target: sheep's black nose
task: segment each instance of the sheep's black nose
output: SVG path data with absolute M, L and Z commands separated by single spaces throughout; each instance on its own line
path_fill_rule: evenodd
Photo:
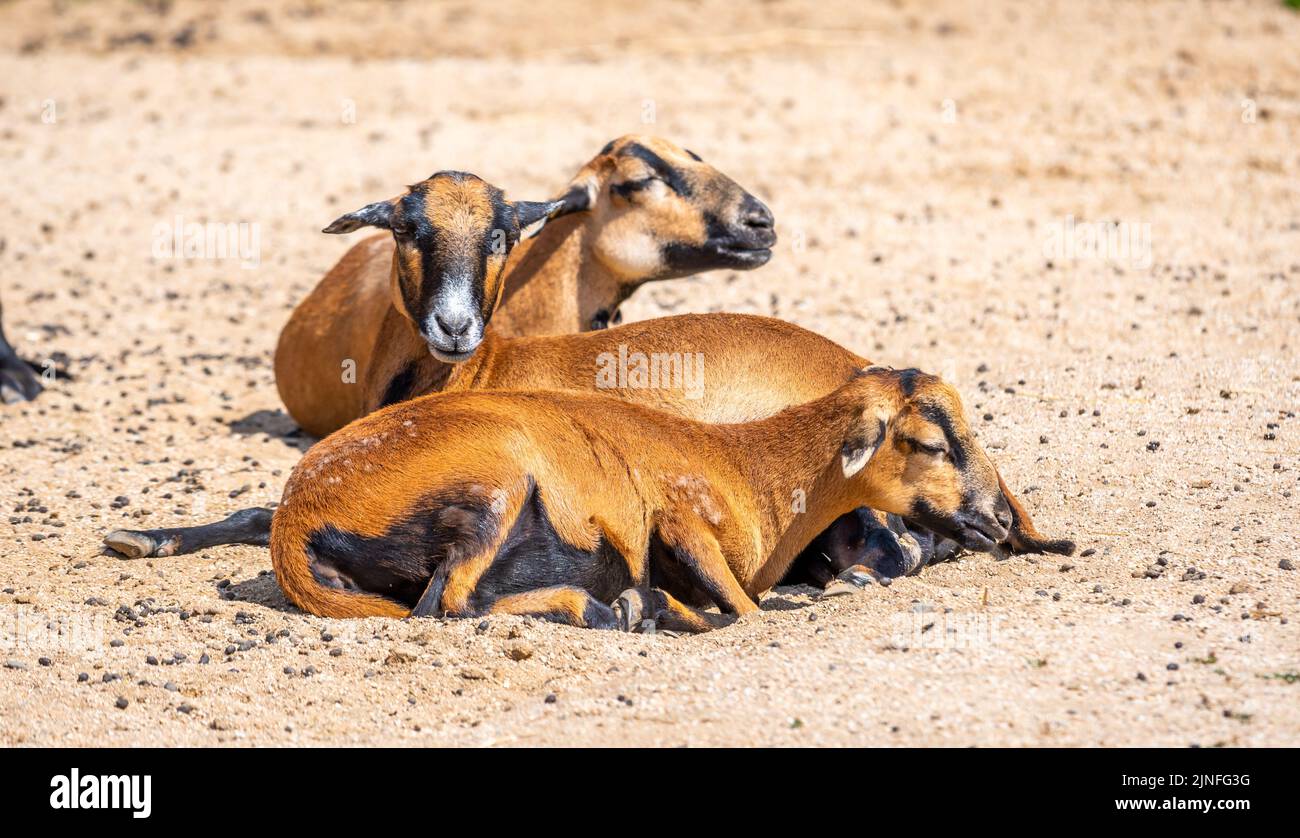
M 771 229 L 774 224 L 773 214 L 767 206 L 751 195 L 747 195 L 740 208 L 740 221 L 747 227 L 762 229 Z
M 436 322 L 449 337 L 462 337 L 468 332 L 473 320 L 469 312 L 457 312 L 445 315 L 440 313 L 435 315 Z

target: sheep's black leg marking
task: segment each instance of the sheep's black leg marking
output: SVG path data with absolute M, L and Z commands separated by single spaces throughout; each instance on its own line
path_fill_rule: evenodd
M 521 613 L 572 625 L 606 629 L 618 627 L 615 612 L 600 600 L 612 600 L 618 590 L 631 583 L 627 562 L 602 540 L 593 550 L 578 549 L 562 540 L 551 523 L 535 486 L 530 485 L 526 494 L 500 512 L 494 509 L 488 496 L 468 502 L 462 495 L 451 501 L 435 497 L 421 499 L 382 536 L 362 536 L 328 526 L 314 533 L 308 542 L 313 576 L 324 586 L 379 594 L 411 608 L 411 617 L 443 615 L 465 617 L 493 613 Z
M 783 585 L 807 584 L 823 588 L 832 581 L 837 573 L 861 561 L 862 552 L 865 546 L 864 527 L 858 510 L 842 516 L 834 522 L 805 548 L 781 581 Z
M 829 578 L 834 578 L 828 558 L 821 554 L 820 550 L 815 550 L 811 544 L 796 559 L 777 586 L 784 586 L 807 585 L 815 587 L 824 587 Z
M 493 508 L 493 497 L 448 500 L 435 497 L 421 499 L 382 536 L 363 536 L 326 526 L 309 539 L 313 574 L 322 585 L 382 595 L 411 608 L 411 617 L 443 615 L 466 617 L 494 612 L 525 613 L 574 625 L 611 629 L 617 624 L 612 610 L 591 595 L 611 597 L 628 579 L 627 563 L 603 542 L 590 552 L 565 544 L 549 521 L 536 486 L 530 485 L 525 495 L 502 512 Z
M 619 628 L 618 621 L 612 608 L 597 601 L 588 594 L 583 616 L 585 627 L 604 630 L 615 630 Z
M 586 591 L 599 603 L 613 601 L 619 592 L 633 583 L 626 561 L 603 538 L 591 551 L 576 547 L 563 540 L 550 520 L 539 493 L 534 490 L 521 506 L 517 517 L 492 563 L 479 579 L 472 600 L 477 610 L 486 611 L 493 603 L 508 597 L 551 588 L 572 588 Z
M 715 604 L 724 614 L 741 616 L 759 611 L 756 599 L 747 593 L 734 574 L 716 539 L 674 519 L 670 514 L 659 519 L 652 541 L 651 585 L 655 584 L 656 577 L 668 576 L 686 584 L 681 593 L 683 599 L 698 602 L 702 595 L 706 604 Z M 667 588 L 666 593 L 674 594 L 678 591 Z
M 836 577 L 834 570 L 829 562 L 823 556 L 811 557 L 819 560 L 807 561 L 806 568 L 809 583 L 817 587 L 823 588 L 832 582 Z
M 307 543 L 312 556 L 311 571 L 320 584 L 380 595 L 415 609 L 413 616 L 442 614 L 441 601 L 451 569 L 466 557 L 471 557 L 491 548 L 496 527 L 496 516 L 490 509 L 491 497 L 445 499 L 434 496 L 417 499 L 381 536 L 365 536 L 327 525 L 313 533 Z
M 893 578 L 917 574 L 927 563 L 928 558 L 933 555 L 933 535 L 895 515 L 886 515 L 886 526 L 879 526 L 878 519 L 871 515 L 871 519 L 877 526 L 869 531 L 866 538 L 865 565 L 874 570 L 877 576 Z M 930 546 L 927 550 L 927 539 Z
M 446 574 L 435 571 L 428 584 L 412 609 L 410 617 L 419 617 L 437 616 L 443 613 L 442 604 L 442 599 L 446 584 Z
M 247 508 L 234 513 L 222 521 L 192 527 L 166 528 L 139 531 L 117 530 L 107 535 L 104 540 L 105 545 L 130 558 L 161 557 L 187 554 L 212 547 L 234 544 L 265 546 L 269 545 L 272 511 L 264 508 Z
M 616 592 L 632 582 L 626 561 L 603 538 L 590 550 L 576 547 L 562 539 L 550 519 L 536 487 L 531 487 L 505 537 L 500 540 L 491 561 L 477 578 L 462 616 L 496 613 L 527 615 L 573 626 L 603 629 L 618 628 L 618 619 L 614 609 L 602 603 L 613 599 Z M 440 569 L 413 614 L 440 601 L 444 592 L 436 587 L 444 571 Z
M 495 613 L 528 615 L 568 625 L 602 629 L 617 628 L 618 622 L 614 611 L 597 598 L 612 598 L 612 592 L 629 581 L 627 563 L 602 540 L 593 550 L 580 549 L 564 541 L 553 526 L 536 487 L 532 487 L 505 535 L 483 548 L 493 553 L 490 561 L 473 582 L 464 606 L 455 613 L 456 617 Z M 449 581 L 460 571 L 455 563 L 441 564 L 412 612 L 412 617 L 440 612 Z M 454 602 L 458 596 L 446 597 Z

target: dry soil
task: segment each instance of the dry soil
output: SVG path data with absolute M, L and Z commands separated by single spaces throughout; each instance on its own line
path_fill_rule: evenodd
M 30 358 L 55 360 L 71 374 L 30 405 L 0 407 L 0 662 L 0 743 L 8 745 L 426 744 L 447 745 L 1300 745 L 1300 573 L 1296 573 L 1300 284 L 1300 18 L 1280 2 L 732 3 L 716 0 L 671 4 L 318 2 L 14 2 L 0 5 L 0 284 L 10 336 Z M 783 239 L 771 264 L 753 273 L 717 273 L 643 288 L 624 309 L 628 320 L 686 311 L 735 310 L 786 317 L 885 363 L 941 372 L 961 388 L 981 438 L 1048 533 L 1074 536 L 1083 552 L 1071 559 L 972 557 L 857 595 L 820 601 L 810 589 L 777 590 L 756 619 L 700 638 L 622 636 L 509 619 L 404 622 L 323 620 L 297 613 L 278 592 L 264 549 L 227 547 L 184 558 L 130 561 L 100 552 L 101 535 L 120 526 L 190 524 L 274 499 L 305 445 L 277 404 L 269 359 L 286 314 L 351 242 L 317 232 L 334 217 L 444 167 L 470 170 L 530 200 L 552 193 L 607 140 L 630 131 L 664 135 L 696 151 L 771 204 Z M 160 258 L 154 238 L 176 221 L 257 224 L 257 260 Z M 1084 237 L 1101 231 L 1117 246 L 1098 252 Z

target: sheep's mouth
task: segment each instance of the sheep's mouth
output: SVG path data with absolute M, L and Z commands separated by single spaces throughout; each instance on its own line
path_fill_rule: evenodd
M 932 514 L 926 514 L 918 510 L 908 517 L 909 522 L 914 521 L 937 535 L 955 542 L 970 551 L 998 554 L 1002 551 L 999 545 L 1007 536 L 1007 531 L 999 525 L 992 525 L 974 518 L 966 518 L 962 516 L 952 519 L 948 519 Z
M 664 249 L 664 262 L 668 269 L 666 277 L 679 277 L 710 270 L 725 269 L 751 270 L 767 263 L 772 255 L 771 242 L 762 242 L 730 237 L 714 237 L 698 245 L 670 245 Z
M 431 355 L 438 360 L 447 363 L 461 363 L 472 357 L 482 341 L 483 326 L 479 320 L 472 324 L 461 334 L 448 334 L 435 317 L 430 317 L 420 332 Z
M 461 363 L 468 360 L 473 356 L 474 352 L 477 347 L 467 350 L 446 349 L 429 342 L 427 347 L 431 355 L 438 360 L 447 363 Z
M 758 267 L 767 262 L 771 256 L 771 251 L 778 239 L 775 231 L 771 226 L 731 225 L 721 230 L 714 230 L 712 235 L 705 242 L 705 248 L 710 249 L 721 259 L 735 261 L 739 266 Z
M 765 264 L 770 260 L 772 253 L 771 248 L 766 246 L 753 246 L 737 242 L 732 240 L 708 244 L 708 248 L 719 262 L 725 263 L 725 266 L 748 269 L 759 267 Z
M 426 346 L 431 356 L 445 363 L 461 363 L 470 359 L 474 354 L 480 342 L 478 339 L 462 338 L 433 338 L 425 337 Z
M 980 552 L 994 552 L 997 548 L 997 542 L 986 531 L 966 523 L 958 530 L 956 535 L 953 539 L 969 550 Z

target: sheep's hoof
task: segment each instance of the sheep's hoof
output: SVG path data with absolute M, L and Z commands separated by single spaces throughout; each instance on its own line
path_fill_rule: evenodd
M 620 630 L 626 632 L 638 632 L 643 630 L 644 623 L 648 622 L 653 625 L 653 614 L 645 598 L 644 592 L 638 588 L 629 588 L 622 593 L 611 606 Z
M 139 558 L 152 556 L 157 548 L 157 544 L 152 537 L 137 531 L 118 530 L 108 534 L 104 539 L 105 545 L 128 558 Z
M 838 574 L 835 579 L 823 591 L 822 598 L 826 598 L 856 594 L 867 588 L 876 584 L 876 580 L 868 568 L 862 565 L 855 565 Z
M 838 581 L 833 581 L 821 592 L 820 599 L 827 599 L 836 597 L 854 595 L 861 592 L 861 588 L 846 582 Z
M 850 584 L 860 589 L 872 586 L 876 583 L 876 578 L 866 566 L 860 565 L 854 565 L 839 573 L 836 577 L 838 581 Z
M 898 536 L 897 540 L 905 558 L 905 572 L 898 575 L 913 575 L 919 572 L 927 563 L 927 551 L 913 533 L 909 531 Z

